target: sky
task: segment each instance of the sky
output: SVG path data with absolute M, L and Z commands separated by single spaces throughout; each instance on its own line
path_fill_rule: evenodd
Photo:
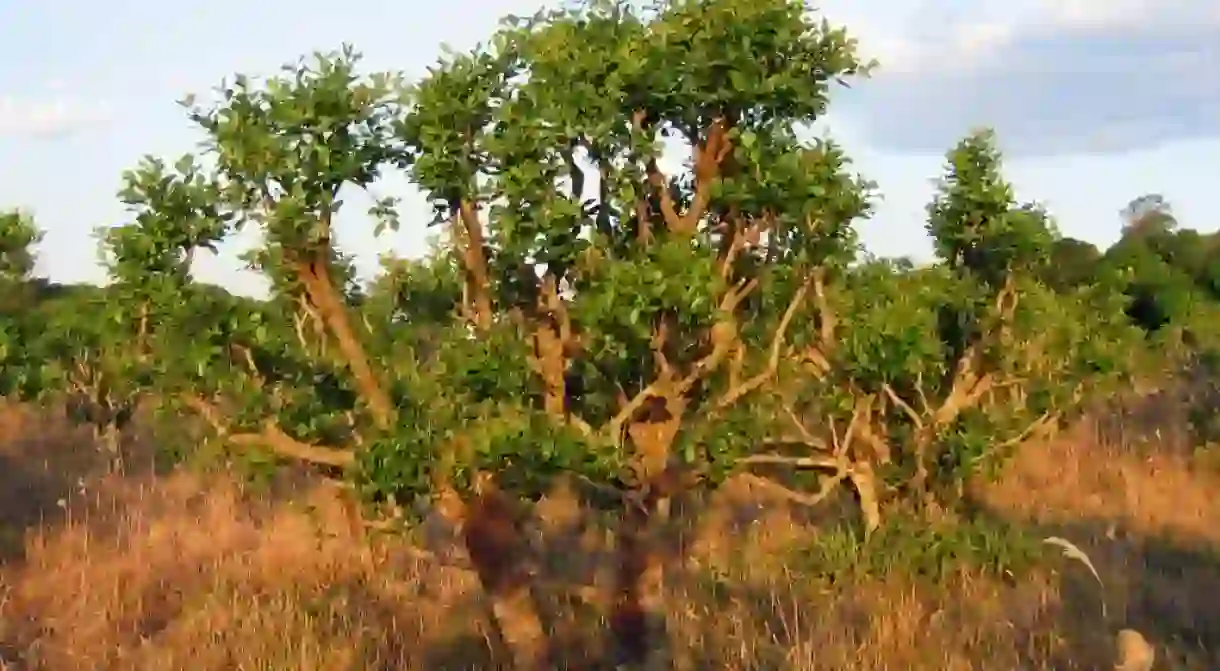
M 1165 195 L 1183 225 L 1209 232 L 1220 227 L 1212 203 L 1220 184 L 1220 0 L 820 0 L 821 15 L 856 35 L 863 54 L 880 60 L 875 76 L 835 93 L 823 129 L 844 145 L 862 174 L 878 183 L 882 198 L 873 217 L 858 227 L 872 253 L 928 258 L 931 250 L 923 228 L 924 212 L 947 149 L 974 126 L 994 127 L 1006 154 L 1006 172 L 1022 200 L 1038 200 L 1051 210 L 1062 233 L 1106 246 L 1118 238 L 1121 210 L 1133 198 L 1149 192 Z M 302 55 L 351 43 L 364 54 L 367 70 L 400 70 L 417 77 L 440 56 L 442 43 L 466 50 L 488 36 L 504 14 L 529 14 L 548 4 L 540 0 L 365 0 L 354 7 L 331 0 L 215 0 L 192 4 L 137 0 L 88 3 L 77 0 L 0 0 L 0 154 L 0 208 L 21 207 L 31 212 L 45 232 L 37 273 L 60 282 L 103 281 L 93 229 L 130 220 L 116 196 L 122 173 L 147 153 L 172 159 L 196 148 L 200 138 L 175 102 L 190 92 L 204 94 L 232 73 L 269 74 Z M 404 182 L 389 182 L 385 192 L 405 196 L 401 231 L 374 239 L 371 225 L 358 214 L 341 219 L 336 236 L 367 277 L 385 252 L 412 256 L 424 251 L 429 212 L 422 198 Z M 253 239 L 246 235 L 197 261 L 196 277 L 244 293 L 259 293 L 262 283 L 235 258 Z

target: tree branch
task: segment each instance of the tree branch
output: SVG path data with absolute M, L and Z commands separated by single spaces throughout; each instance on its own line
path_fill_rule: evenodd
M 811 286 L 810 282 L 805 282 L 798 289 L 791 300 L 772 339 L 766 370 L 730 389 L 716 402 L 715 410 L 725 410 L 746 395 L 759 387 L 776 374 L 778 369 L 787 331 L 791 323 L 804 300 Z
M 837 328 L 837 319 L 830 307 L 825 290 L 825 268 L 819 267 L 812 272 L 813 289 L 816 306 L 819 318 L 819 333 L 823 356 L 834 342 Z
M 231 433 L 218 408 L 207 400 L 194 396 L 186 396 L 181 399 L 187 407 L 193 410 L 213 428 L 221 438 L 233 444 L 241 446 L 262 445 L 269 448 L 276 455 L 310 463 L 341 468 L 347 467 L 354 463 L 356 455 L 352 451 L 313 445 L 295 439 L 288 435 L 271 419 L 264 420 L 262 432 L 256 433 Z
M 923 429 L 923 424 L 922 417 L 914 408 L 899 396 L 887 382 L 882 387 L 883 392 L 893 403 L 907 415 L 917 429 Z
M 737 464 L 744 466 L 766 465 L 783 466 L 799 469 L 829 469 L 836 470 L 846 467 L 846 460 L 839 456 L 832 456 L 796 457 L 780 455 L 764 454 L 766 455 L 751 455 L 738 460 Z
M 994 449 L 997 450 L 1005 449 L 1019 445 L 1039 434 L 1045 431 L 1059 421 L 1059 414 L 1048 410 L 1035 419 L 1023 430 L 1016 435 L 996 445 Z
M 694 233 L 684 229 L 684 219 L 678 212 L 669 188 L 668 180 L 659 167 L 655 159 L 650 159 L 646 165 L 646 174 L 650 185 L 658 197 L 661 207 L 661 211 L 668 229 L 675 233 Z
M 312 253 L 313 259 L 296 259 L 296 268 L 310 298 L 318 308 L 346 361 L 361 395 L 368 405 L 376 425 L 384 431 L 393 424 L 394 407 L 382 382 L 374 371 L 362 344 L 352 327 L 346 303 L 341 299 L 328 271 L 323 249 Z
M 484 238 L 482 224 L 479 220 L 475 204 L 471 200 L 463 199 L 457 205 L 457 221 L 461 223 L 464 232 L 463 267 L 466 273 L 467 283 L 474 305 L 474 314 L 477 327 L 484 330 L 490 327 L 493 315 Z
M 570 323 L 558 293 L 556 276 L 548 271 L 542 280 L 533 339 L 536 368 L 544 384 L 544 401 L 546 412 L 555 419 L 562 420 L 566 415 L 566 382 L 567 358 L 565 352 L 565 344 L 571 337 Z
M 720 175 L 722 164 L 732 151 L 732 141 L 728 138 L 729 122 L 723 118 L 716 118 L 707 130 L 707 139 L 701 146 L 696 143 L 693 149 L 695 179 L 694 196 L 693 201 L 682 221 L 682 229 L 693 233 L 699 221 L 705 213 L 710 202 L 713 183 Z
M 836 487 L 848 477 L 848 473 L 844 471 L 833 474 L 825 479 L 817 492 L 811 495 L 795 491 L 774 481 L 751 474 L 744 474 L 740 476 L 745 482 L 783 498 L 790 502 L 809 507 L 814 507 L 825 501 L 834 491 Z
M 662 369 L 662 374 L 623 405 L 618 412 L 601 430 L 604 435 L 616 436 L 620 434 L 623 425 L 652 397 L 680 396 L 686 394 L 699 380 L 713 371 L 726 359 L 738 340 L 735 324 L 729 316 L 714 325 L 711 331 L 713 351 L 695 363 L 688 374 L 680 380 L 675 381 L 667 363 Z M 756 279 L 742 281 L 725 295 L 719 307 L 724 312 L 731 313 L 742 300 L 759 285 Z
M 684 215 L 678 212 L 669 189 L 668 179 L 660 169 L 655 157 L 645 163 L 645 171 L 650 186 L 656 192 L 667 228 L 675 234 L 686 235 L 694 234 L 710 203 L 713 182 L 719 177 L 722 163 L 732 152 L 732 142 L 728 137 L 729 125 L 725 119 L 717 118 L 708 127 L 706 140 L 700 145 L 697 141 L 692 149 L 695 175 L 693 200 Z M 637 128 L 643 130 L 642 118 L 638 111 L 634 120 Z

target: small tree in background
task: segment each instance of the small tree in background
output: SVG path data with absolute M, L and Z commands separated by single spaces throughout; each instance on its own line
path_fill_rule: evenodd
M 23 310 L 28 309 L 28 284 L 34 265 L 33 247 L 42 236 L 30 215 L 19 211 L 0 212 L 0 396 L 16 395 L 18 391 L 31 387 L 29 354 L 23 345 L 29 334 L 23 333 L 21 317 Z
M 32 218 L 18 211 L 0 216 L 0 396 L 64 405 L 71 420 L 91 426 L 96 443 L 118 459 L 120 432 L 131 420 L 140 373 L 133 368 L 132 329 L 127 329 L 121 307 L 107 289 L 92 287 L 59 287 L 31 277 L 35 259 L 32 247 L 43 238 Z

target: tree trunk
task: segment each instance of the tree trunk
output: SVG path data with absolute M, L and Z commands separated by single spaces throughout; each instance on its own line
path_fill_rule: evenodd
M 643 421 L 634 422 L 627 428 L 636 454 L 643 495 L 636 501 L 629 503 L 618 534 L 616 585 L 611 618 L 611 629 L 615 639 L 616 662 L 664 669 L 663 647 L 666 619 L 663 590 L 665 563 L 653 537 L 655 528 L 668 520 L 670 498 L 680 487 L 680 476 L 669 468 L 671 448 L 680 426 L 685 403 L 681 399 L 664 403 L 664 412 Z
M 463 541 L 489 603 L 493 623 L 516 671 L 542 671 L 551 668 L 549 642 L 531 588 L 531 577 L 526 563 L 527 545 L 520 529 L 515 501 L 492 486 L 487 486 L 465 506 L 462 530 Z
M 624 516 L 617 540 L 616 592 L 614 597 L 610 623 L 615 645 L 615 664 L 647 665 L 660 657 L 661 645 L 665 632 L 665 618 L 663 594 L 663 563 L 654 549 L 650 531 L 658 515 L 659 499 L 647 496 L 639 505 L 630 505 Z

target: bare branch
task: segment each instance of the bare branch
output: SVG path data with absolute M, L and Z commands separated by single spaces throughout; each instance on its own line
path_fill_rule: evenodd
M 623 425 L 646 403 L 649 398 L 662 395 L 661 391 L 663 386 L 659 381 L 653 381 L 623 405 L 615 416 L 603 426 L 601 433 L 617 440 L 621 433 Z
M 812 444 L 816 443 L 821 445 L 825 450 L 825 442 L 817 439 L 789 404 L 783 403 L 783 409 L 806 443 Z
M 264 423 L 262 432 L 255 434 L 232 434 L 228 436 L 228 441 L 236 445 L 263 445 L 270 448 L 276 455 L 310 463 L 342 468 L 350 466 L 355 460 L 355 455 L 352 451 L 312 445 L 297 440 L 288 435 L 272 420 L 268 419 Z
M 858 399 L 854 405 L 852 415 L 839 447 L 840 452 L 835 454 L 846 455 L 850 449 L 852 443 L 861 427 L 860 423 L 862 419 L 871 414 L 874 396 L 870 394 Z
M 650 159 L 646 165 L 646 174 L 650 185 L 656 193 L 660 202 L 662 214 L 669 230 L 675 233 L 685 232 L 683 217 L 678 213 L 669 188 L 668 180 L 659 167 L 655 159 Z
M 819 266 L 812 274 L 814 298 L 819 317 L 819 332 L 822 348 L 829 349 L 834 342 L 837 326 L 837 319 L 830 307 L 828 298 L 825 289 L 825 269 Z
M 722 410 L 730 406 L 774 376 L 778 370 L 788 328 L 804 300 L 811 286 L 809 282 L 805 282 L 798 289 L 791 300 L 774 335 L 770 349 L 767 366 L 765 370 L 742 383 L 728 390 L 716 404 L 716 410 Z
M 917 429 L 922 429 L 924 425 L 920 414 L 897 394 L 887 382 L 882 387 L 883 393 L 900 409 L 909 417 Z
M 748 466 L 764 465 L 783 466 L 799 469 L 829 469 L 834 470 L 845 469 L 847 465 L 846 460 L 839 456 L 826 456 L 802 457 L 778 455 L 751 455 L 737 461 L 737 465 Z
M 307 259 L 295 259 L 296 270 L 304 285 L 310 299 L 317 307 L 345 360 L 363 399 L 368 405 L 375 423 L 382 430 L 389 428 L 393 420 L 394 406 L 383 382 L 374 370 L 363 345 L 351 325 L 348 307 L 334 285 L 329 273 L 325 257 L 316 252 Z
M 817 493 L 811 495 L 792 490 L 774 481 L 751 474 L 739 476 L 745 481 L 752 485 L 777 495 L 793 503 L 800 505 L 811 507 L 817 506 L 826 500 L 840 483 L 848 477 L 847 471 L 826 477 Z
M 355 456 L 353 451 L 313 445 L 297 440 L 288 435 L 271 419 L 265 420 L 261 433 L 230 433 L 227 423 L 223 420 L 221 411 L 213 404 L 204 399 L 193 396 L 187 396 L 182 398 L 184 404 L 193 410 L 211 426 L 219 436 L 233 444 L 242 446 L 261 445 L 270 448 L 272 452 L 280 456 L 311 463 L 342 468 L 354 464 Z
M 1051 427 L 1059 421 L 1059 414 L 1048 410 L 1033 421 L 1024 429 L 1016 435 L 998 444 L 993 449 L 1000 450 L 1016 446 L 1029 440 L 1037 435 L 1042 433 Z
M 482 224 L 479 219 L 475 203 L 469 200 L 462 200 L 457 204 L 454 225 L 456 229 L 460 223 L 461 234 L 459 245 L 463 242 L 462 258 L 468 289 L 473 301 L 473 311 L 477 327 L 484 331 L 490 327 L 493 317 L 486 255 L 484 247 L 485 243 Z

